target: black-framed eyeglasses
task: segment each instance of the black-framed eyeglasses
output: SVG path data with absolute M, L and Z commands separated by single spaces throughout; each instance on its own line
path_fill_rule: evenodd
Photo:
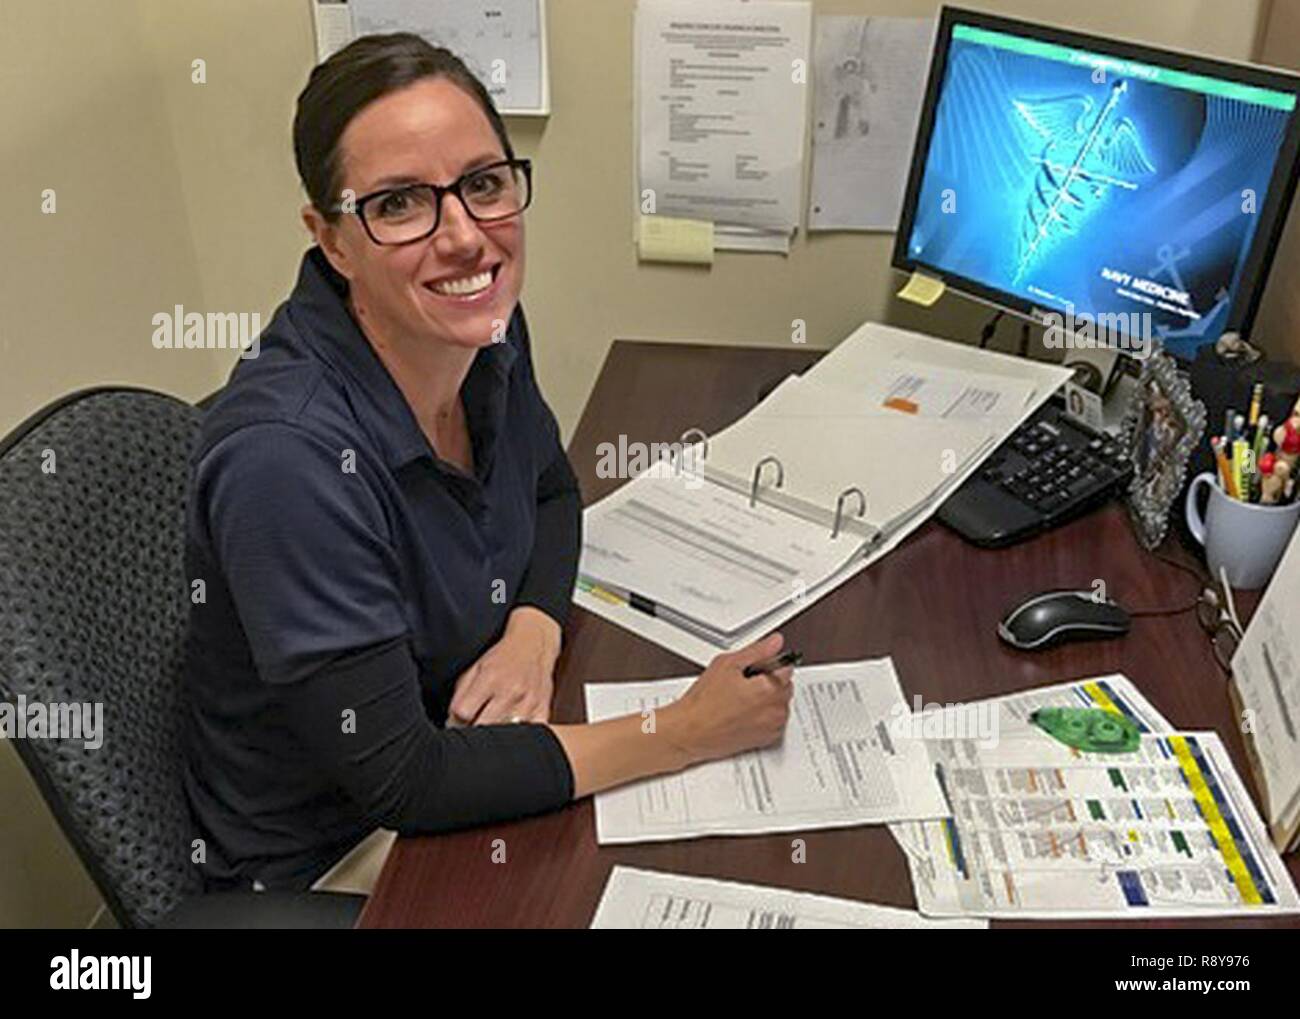
M 356 212 L 371 240 L 378 245 L 404 245 L 422 240 L 435 233 L 440 223 L 443 197 L 454 194 L 471 218 L 480 223 L 498 222 L 519 215 L 529 206 L 532 197 L 531 160 L 519 158 L 494 163 L 469 171 L 450 184 L 412 183 L 376 191 L 356 199 L 354 210 L 336 205 L 336 212 Z
M 1221 668 L 1230 672 L 1232 658 L 1243 637 L 1243 631 L 1232 601 L 1230 591 L 1220 582 L 1213 581 L 1204 589 L 1197 603 L 1197 615 L 1202 627 L 1210 637 L 1215 657 Z

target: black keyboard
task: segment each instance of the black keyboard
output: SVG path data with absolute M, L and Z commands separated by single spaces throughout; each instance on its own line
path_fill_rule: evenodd
M 1002 547 L 1049 529 L 1108 501 L 1127 486 L 1133 471 L 1126 452 L 1117 441 L 1065 416 L 1063 403 L 1054 397 L 1009 437 L 968 480 L 944 502 L 937 514 L 940 521 L 974 544 L 986 547 Z

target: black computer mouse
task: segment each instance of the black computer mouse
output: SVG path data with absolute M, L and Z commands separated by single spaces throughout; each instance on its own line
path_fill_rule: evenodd
M 1066 641 L 1086 639 L 1109 639 L 1128 633 L 1131 621 L 1129 614 L 1115 602 L 1097 598 L 1092 591 L 1061 590 L 1037 594 L 1016 605 L 998 625 L 998 635 L 1007 643 L 1022 650 L 1041 650 Z

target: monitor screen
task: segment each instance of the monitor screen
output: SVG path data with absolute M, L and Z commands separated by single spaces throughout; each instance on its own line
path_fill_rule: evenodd
M 1130 338 L 1136 348 L 1144 331 L 1176 354 L 1188 355 L 1229 328 L 1247 332 L 1295 184 L 1299 79 L 1283 73 L 1201 59 L 948 8 L 942 18 L 894 255 L 895 267 L 938 275 L 951 286 L 1044 321 L 1073 322 Z

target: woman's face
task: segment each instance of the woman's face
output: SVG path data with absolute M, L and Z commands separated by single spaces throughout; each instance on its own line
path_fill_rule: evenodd
M 501 337 L 521 294 L 524 266 L 524 230 L 522 217 L 491 223 L 476 223 L 455 196 L 443 197 L 440 222 L 432 237 L 402 246 L 381 246 L 371 242 L 358 216 L 343 216 L 332 233 L 333 245 L 323 238 L 331 262 L 350 282 L 354 308 L 363 319 L 376 319 L 382 333 L 479 349 Z M 375 101 L 353 118 L 341 137 L 341 184 L 359 198 L 388 187 L 415 182 L 449 185 L 466 172 L 507 157 L 483 110 L 470 95 L 446 79 L 429 77 Z M 460 292 L 447 292 L 450 283 Z

